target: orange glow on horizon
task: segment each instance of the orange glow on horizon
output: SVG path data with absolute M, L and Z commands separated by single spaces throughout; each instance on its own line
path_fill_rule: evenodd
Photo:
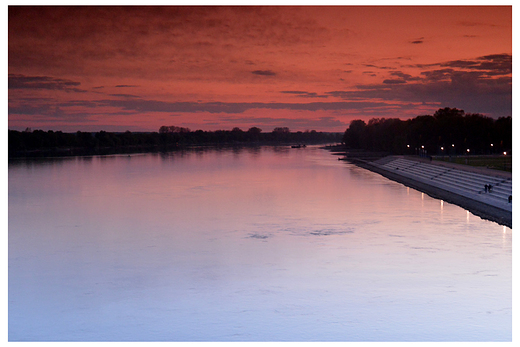
M 292 130 L 344 131 L 352 119 L 389 118 L 409 118 L 424 114 L 431 114 L 441 107 L 453 107 L 494 117 L 511 116 L 512 64 L 512 6 L 418 6 L 230 7 L 30 7 L 10 6 L 8 40 L 9 102 L 9 128 L 22 130 L 26 127 L 68 131 L 84 130 L 155 131 L 162 125 L 174 125 L 206 130 L 257 126 L 268 132 L 278 126 L 287 126 Z

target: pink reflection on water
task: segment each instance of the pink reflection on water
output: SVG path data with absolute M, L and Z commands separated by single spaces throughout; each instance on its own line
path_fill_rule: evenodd
M 454 205 L 430 197 L 368 171 L 338 161 L 327 152 L 311 148 L 300 150 L 266 148 L 237 150 L 182 152 L 163 154 L 80 158 L 58 162 L 9 166 L 9 262 L 10 338 L 93 340 L 113 339 L 218 340 L 313 340 L 507 340 L 511 335 L 511 229 L 483 220 Z

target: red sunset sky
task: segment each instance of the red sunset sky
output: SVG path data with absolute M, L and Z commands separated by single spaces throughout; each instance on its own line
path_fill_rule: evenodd
M 512 6 L 482 7 L 380 7 L 117 7 L 12 7 L 8 8 L 8 127 L 15 130 L 32 129 L 71 131 L 157 131 L 161 125 L 172 125 L 207 130 L 258 127 L 267 132 L 278 126 L 287 126 L 292 130 L 345 131 L 351 120 L 398 117 L 402 119 L 433 113 L 441 107 L 456 107 L 470 113 L 480 113 L 495 118 L 512 115 Z

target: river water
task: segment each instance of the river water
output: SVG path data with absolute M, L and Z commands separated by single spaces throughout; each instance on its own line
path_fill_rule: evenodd
M 428 196 L 373 173 L 339 160 L 327 151 L 312 147 L 302 148 L 263 147 L 219 150 L 211 149 L 166 153 L 9 162 L 8 171 L 9 204 L 8 259 L 8 337 L 10 341 L 512 341 L 512 229 L 479 218 L 459 207 Z

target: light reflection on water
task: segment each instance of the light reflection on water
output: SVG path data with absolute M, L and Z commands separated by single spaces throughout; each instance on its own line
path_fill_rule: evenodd
M 9 340 L 142 341 L 511 341 L 511 229 L 483 220 L 456 206 L 438 200 L 337 159 L 328 152 L 310 147 L 305 149 L 273 148 L 192 151 L 157 154 L 62 159 L 50 161 L 34 161 L 9 164 Z

